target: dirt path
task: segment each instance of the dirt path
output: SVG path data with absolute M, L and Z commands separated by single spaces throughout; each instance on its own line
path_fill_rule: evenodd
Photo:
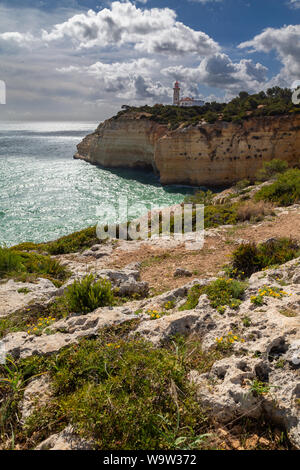
M 141 276 L 143 281 L 147 281 L 155 294 L 186 284 L 188 278 L 174 278 L 174 272 L 176 268 L 181 267 L 189 270 L 192 274 L 191 279 L 214 275 L 222 268 L 239 242 L 244 241 L 260 242 L 271 237 L 290 237 L 300 240 L 300 208 L 284 211 L 277 216 L 257 224 L 244 224 L 226 228 L 213 236 L 206 236 L 203 249 L 195 252 L 186 250 L 184 245 L 179 245 L 175 247 L 167 247 L 159 248 L 148 243 L 141 243 L 131 247 L 132 251 L 117 249 L 112 257 L 108 267 L 121 268 L 133 262 L 142 262 Z

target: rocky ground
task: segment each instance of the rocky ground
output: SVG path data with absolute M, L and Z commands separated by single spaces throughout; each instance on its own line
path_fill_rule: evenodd
M 225 448 L 244 448 L 239 439 L 234 439 L 227 433 L 242 417 L 257 418 L 263 414 L 272 425 L 286 429 L 291 445 L 300 450 L 300 257 L 278 267 L 253 274 L 249 280 L 242 302 L 237 309 L 228 306 L 221 311 L 212 307 L 207 295 L 200 295 L 198 302 L 192 309 L 184 310 L 190 288 L 195 285 L 205 286 L 221 275 L 220 271 L 235 247 L 243 241 L 261 242 L 271 237 L 290 236 L 299 240 L 300 228 L 299 206 L 293 206 L 287 210 L 277 209 L 276 216 L 268 218 L 257 224 L 246 224 L 207 230 L 203 250 L 186 251 L 184 244 L 162 239 L 132 242 L 122 241 L 96 245 L 82 253 L 56 256 L 73 274 L 63 287 L 56 288 L 49 280 L 39 279 L 33 283 L 21 283 L 10 280 L 0 284 L 0 316 L 9 318 L 14 311 L 34 305 L 47 305 L 63 294 L 67 286 L 89 273 L 94 273 L 98 278 L 107 277 L 118 290 L 121 297 L 129 297 L 124 304 L 116 307 L 103 307 L 85 315 L 72 315 L 54 322 L 39 336 L 26 331 L 11 332 L 3 338 L 2 343 L 6 352 L 15 360 L 56 353 L 66 346 L 79 343 L 82 338 L 95 338 L 104 328 L 124 323 L 130 320 L 138 320 L 136 327 L 130 332 L 131 337 L 140 336 L 159 348 L 176 334 L 195 335 L 201 339 L 204 352 L 217 347 L 225 353 L 223 358 L 215 362 L 209 372 L 202 374 L 195 370 L 189 371 L 188 380 L 196 387 L 198 399 L 210 410 L 219 426 L 219 434 Z M 20 406 L 22 420 L 26 420 L 36 405 L 51 396 L 51 379 L 44 375 L 34 379 L 27 385 Z M 71 425 L 58 434 L 52 435 L 38 445 L 36 449 L 73 449 L 92 448 L 94 443 L 80 439 L 74 431 Z M 264 295 L 262 304 L 255 304 L 252 299 L 267 289 L 276 292 L 281 291 L 280 296 Z M 254 446 L 260 438 L 254 433 Z

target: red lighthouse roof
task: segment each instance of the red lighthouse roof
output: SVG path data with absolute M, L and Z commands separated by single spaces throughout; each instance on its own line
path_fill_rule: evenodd
M 175 83 L 175 88 L 179 88 L 179 83 L 177 80 Z

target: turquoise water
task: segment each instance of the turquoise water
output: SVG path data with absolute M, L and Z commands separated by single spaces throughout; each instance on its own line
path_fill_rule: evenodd
M 76 122 L 52 123 L 0 123 L 0 244 L 11 245 L 26 241 L 38 242 L 50 240 L 97 223 L 101 214 L 106 214 L 106 221 L 112 223 L 116 221 L 119 196 L 127 198 L 130 219 L 145 212 L 145 204 L 150 208 L 152 203 L 155 207 L 171 205 L 182 201 L 186 194 L 193 192 L 190 188 L 183 187 L 161 186 L 157 178 L 151 173 L 141 171 L 119 170 L 106 170 L 72 158 L 77 145 L 86 134 L 94 130 L 98 123 L 80 123 Z M 110 210 L 111 205 L 117 210 Z

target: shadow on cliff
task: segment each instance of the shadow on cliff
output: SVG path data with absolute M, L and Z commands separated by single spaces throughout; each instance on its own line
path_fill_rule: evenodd
M 231 186 L 198 186 L 174 184 L 165 185 L 160 183 L 159 177 L 153 170 L 152 166 L 140 168 L 108 168 L 98 164 L 93 165 L 101 169 L 109 172 L 117 176 L 130 181 L 136 181 L 142 184 L 144 184 L 158 188 L 163 188 L 166 193 L 173 194 L 182 194 L 191 195 L 200 190 L 205 191 L 211 190 L 215 193 L 219 193 Z

